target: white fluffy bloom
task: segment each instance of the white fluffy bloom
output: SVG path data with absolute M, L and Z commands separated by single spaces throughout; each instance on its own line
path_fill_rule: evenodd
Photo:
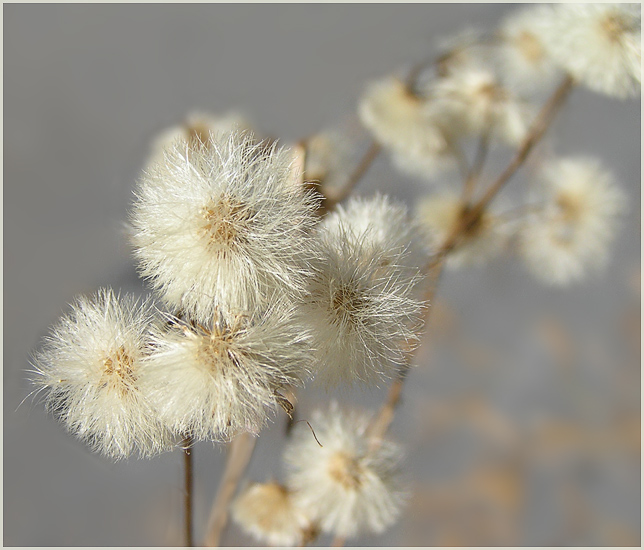
M 345 232 L 351 233 L 351 240 L 357 240 L 368 239 L 376 246 L 385 250 L 390 250 L 393 255 L 391 260 L 401 262 L 401 267 L 408 267 L 416 275 L 427 259 L 427 251 L 423 244 L 419 229 L 409 215 L 405 204 L 391 200 L 388 196 L 377 193 L 374 197 L 368 198 L 352 197 L 344 204 L 339 204 L 335 211 L 326 216 L 322 222 L 325 230 L 339 237 Z M 401 251 L 405 252 L 402 256 Z
M 289 385 L 300 386 L 312 362 L 307 335 L 294 320 L 293 310 L 275 301 L 269 309 L 249 317 L 238 315 L 228 319 L 217 313 L 214 325 L 206 327 L 174 321 L 170 326 L 155 331 L 152 340 L 153 351 L 146 358 L 143 365 L 140 382 L 159 416 L 176 434 L 191 435 L 194 439 L 225 441 L 244 431 L 258 433 L 267 420 L 267 410 L 285 402 L 279 391 Z
M 501 252 L 506 244 L 507 236 L 496 216 L 487 210 L 482 215 L 477 223 L 472 226 L 457 246 L 448 254 L 447 267 L 454 268 L 483 263 Z M 465 213 L 459 195 L 455 193 L 445 192 L 428 196 L 418 203 L 416 215 L 419 226 L 423 229 L 430 246 L 436 252 L 449 236 L 453 232 Z
M 308 295 L 303 306 L 305 320 L 311 328 L 313 344 L 320 362 L 319 377 L 329 383 L 358 380 L 365 382 L 394 374 L 397 366 L 404 363 L 404 353 L 416 344 L 421 325 L 420 316 L 422 305 L 414 296 L 414 288 L 418 275 L 404 263 L 405 249 L 394 239 L 381 244 L 376 233 L 370 232 L 357 235 L 342 223 L 322 225 L 318 237 L 319 256 L 315 274 L 309 280 Z
M 524 138 L 533 116 L 533 109 L 524 101 L 514 94 L 500 82 L 493 72 L 484 68 L 466 66 L 453 71 L 449 76 L 436 81 L 432 88 L 432 100 L 426 108 L 440 118 L 445 128 L 454 136 L 471 135 L 478 137 L 488 130 L 494 138 L 511 145 L 516 145 Z
M 151 145 L 151 152 L 147 164 L 151 164 L 163 161 L 165 150 L 179 142 L 192 145 L 196 148 L 206 145 L 210 134 L 229 134 L 235 132 L 244 132 L 249 134 L 254 132 L 252 125 L 242 114 L 235 112 L 229 112 L 222 115 L 217 115 L 199 112 L 192 112 L 186 118 L 183 124 L 169 128 L 160 133 L 153 141 Z
M 207 149 L 179 142 L 165 152 L 164 161 L 148 169 L 139 187 L 132 215 L 133 239 L 140 270 L 169 305 L 207 324 L 211 321 L 216 307 L 241 313 L 259 307 L 276 288 L 294 292 L 301 290 L 306 272 L 305 260 L 309 246 L 308 232 L 315 222 L 313 196 L 293 185 L 288 150 L 261 147 L 246 135 L 232 134 L 228 136 L 209 134 Z
M 344 537 L 351 537 L 364 532 L 381 532 L 397 520 L 405 500 L 405 492 L 399 479 L 399 465 L 402 456 L 400 448 L 392 442 L 385 440 L 378 446 L 371 446 L 367 431 L 370 418 L 353 411 L 342 411 L 334 402 L 328 412 L 315 411 L 311 423 L 322 446 L 320 447 L 306 426 L 299 426 L 295 429 L 292 440 L 285 449 L 284 458 L 288 468 L 287 485 L 293 492 L 293 497 L 298 506 L 315 521 L 319 522 L 322 531 Z
M 523 92 L 532 92 L 546 89 L 552 86 L 560 72 L 550 56 L 548 52 L 549 30 L 554 23 L 555 13 L 552 5 L 544 4 L 520 9 L 510 14 L 502 23 L 498 32 L 502 40 L 498 53 L 500 68 L 504 80 L 509 86 Z
M 70 314 L 63 316 L 47 339 L 43 348 L 34 358 L 36 378 L 32 381 L 41 390 L 45 390 L 47 407 L 63 422 L 68 430 L 89 445 L 92 450 L 100 452 L 113 459 L 125 458 L 137 451 L 144 457 L 169 449 L 172 443 L 170 436 L 158 420 L 139 384 L 141 365 L 147 349 L 152 318 L 148 301 L 140 303 L 131 296 L 116 297 L 111 289 L 103 289 L 93 298 L 81 297 L 77 299 Z
M 371 84 L 361 99 L 358 112 L 363 125 L 372 133 L 377 141 L 392 151 L 397 166 L 411 174 L 430 177 L 436 173 L 452 166 L 453 162 L 453 155 L 442 129 L 436 122 L 433 116 L 426 108 L 426 100 L 410 92 L 404 82 L 399 79 L 390 77 Z
M 590 269 L 601 268 L 608 260 L 609 247 L 615 234 L 616 223 L 625 206 L 625 197 L 614 181 L 612 176 L 595 159 L 583 158 L 564 158 L 545 166 L 542 175 L 545 188 L 546 202 L 541 212 L 526 223 L 520 234 L 520 253 L 533 274 L 544 282 L 555 285 L 564 285 L 584 278 Z
M 312 529 L 311 522 L 299 507 L 294 503 L 290 490 L 276 482 L 254 483 L 247 487 L 236 499 L 231 510 L 233 519 L 243 530 L 256 538 L 259 542 L 266 543 L 272 546 L 299 546 L 304 544 Z
M 557 63 L 577 80 L 591 89 L 597 92 L 621 98 L 639 95 L 641 88 L 641 6 L 637 4 L 603 4 L 563 4 L 556 6 L 555 23 L 551 25 L 548 44 L 550 52 Z

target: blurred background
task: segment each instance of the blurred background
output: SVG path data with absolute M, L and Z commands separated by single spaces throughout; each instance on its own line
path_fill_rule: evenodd
M 134 185 L 145 162 L 152 138 L 196 109 L 213 113 L 240 110 L 261 130 L 288 143 L 343 122 L 357 127 L 355 103 L 368 81 L 408 67 L 437 50 L 437 41 L 471 26 L 491 31 L 516 5 L 69 5 L 5 4 L 4 13 L 4 546 L 157 546 L 181 544 L 182 460 L 180 452 L 114 464 L 89 452 L 28 396 L 29 356 L 76 295 L 107 286 L 140 294 L 148 292 L 136 274 L 124 229 Z M 550 289 L 535 281 L 514 258 L 502 258 L 480 268 L 445 272 L 427 332 L 390 434 L 407 448 L 406 476 L 414 490 L 402 519 L 386 533 L 347 541 L 354 546 L 503 546 L 640 546 L 640 241 L 641 115 L 639 99 L 622 102 L 577 89 L 555 125 L 554 145 L 559 153 L 596 155 L 614 173 L 631 202 L 606 271 L 568 289 Z M 224 446 L 203 443 L 196 446 L 195 522 L 199 541 L 226 457 Z M 285 418 L 281 412 L 261 435 L 247 476 L 251 480 L 280 479 Z M 384 155 L 376 161 L 357 190 L 365 196 L 380 189 L 412 205 L 423 185 L 397 173 Z M 328 394 L 312 386 L 300 394 L 301 416 L 334 398 L 347 405 L 376 409 L 384 399 L 386 388 Z M 252 545 L 253 541 L 232 524 L 225 534 L 223 545 Z

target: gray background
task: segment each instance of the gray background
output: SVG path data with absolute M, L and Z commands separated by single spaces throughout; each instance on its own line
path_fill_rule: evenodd
M 365 82 L 415 62 L 433 50 L 435 39 L 474 25 L 491 30 L 512 5 L 21 5 L 4 6 L 4 545 L 61 546 L 164 545 L 178 541 L 181 517 L 181 455 L 173 452 L 150 460 L 113 464 L 90 453 L 30 399 L 18 406 L 30 390 L 27 380 L 28 357 L 74 296 L 108 286 L 143 293 L 145 286 L 137 279 L 123 230 L 132 192 L 153 136 L 197 108 L 217 113 L 236 108 L 245 111 L 260 128 L 288 142 L 351 117 Z M 556 148 L 563 154 L 579 152 L 599 156 L 622 183 L 630 198 L 630 210 L 612 252 L 613 260 L 605 273 L 567 291 L 549 290 L 528 277 L 517 262 L 503 259 L 483 269 L 448 274 L 440 294 L 460 318 L 462 329 L 501 355 L 496 369 L 473 373 L 437 348 L 430 363 L 422 353 L 391 432 L 408 446 L 408 475 L 418 486 L 455 475 L 482 450 L 476 439 L 455 437 L 440 444 L 428 443 L 417 433 L 424 405 L 479 391 L 517 423 L 570 404 L 559 381 L 527 330 L 538 313 L 554 314 L 579 337 L 581 347 L 613 338 L 606 362 L 581 361 L 573 386 L 587 388 L 591 405 L 581 420 L 609 417 L 618 398 L 610 392 L 611 369 L 617 364 L 615 332 L 620 308 L 639 306 L 639 297 L 626 284 L 640 264 L 640 100 L 620 102 L 579 90 L 557 126 Z M 593 506 L 617 517 L 639 536 L 639 460 L 601 462 L 597 482 L 586 484 Z M 562 520 L 536 470 L 529 481 L 529 504 L 519 545 L 548 545 Z M 221 447 L 201 443 L 196 450 L 196 523 L 200 534 L 225 456 Z M 416 503 L 401 523 L 382 535 L 349 541 L 357 545 L 435 544 L 433 524 Z M 382 189 L 410 203 L 423 187 L 394 172 L 383 157 L 376 162 L 359 191 Z M 249 475 L 256 480 L 278 475 L 283 417 L 261 436 Z M 378 407 L 385 389 L 339 394 L 342 402 Z M 583 529 L 557 542 L 564 544 L 602 544 L 600 536 Z M 303 395 L 303 413 L 330 397 L 313 389 Z M 225 544 L 249 544 L 249 539 L 230 528 Z M 630 400 L 639 409 L 639 373 Z

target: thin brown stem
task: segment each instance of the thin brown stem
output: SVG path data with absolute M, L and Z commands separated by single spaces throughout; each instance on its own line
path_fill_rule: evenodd
M 534 147 L 540 140 L 546 132 L 559 109 L 563 104 L 574 87 L 574 81 L 571 76 L 566 76 L 539 113 L 531 129 L 510 163 L 493 184 L 488 189 L 484 195 L 476 205 L 480 210 L 484 209 L 500 190 L 504 186 L 523 164 Z
M 489 149 L 492 127 L 491 129 L 491 123 L 486 125 L 486 126 L 480 137 L 476 153 L 463 187 L 462 200 L 463 204 L 467 204 L 473 195 L 476 185 L 480 177 Z
M 186 436 L 182 442 L 184 462 L 184 507 L 185 513 L 184 534 L 186 547 L 193 547 L 193 494 L 193 444 L 194 442 L 190 436 Z
M 355 169 L 351 174 L 347 182 L 341 190 L 335 196 L 327 197 L 325 206 L 326 210 L 331 210 L 339 203 L 346 199 L 364 176 L 371 165 L 381 152 L 382 148 L 380 144 L 373 140 L 368 149 Z
M 426 272 L 434 274 L 428 287 L 425 297 L 428 301 L 433 299 L 437 290 L 438 282 L 448 255 L 454 248 L 465 233 L 478 221 L 484 209 L 505 184 L 524 162 L 535 145 L 544 135 L 559 108 L 572 90 L 575 83 L 570 77 L 566 77 L 542 109 L 529 133 L 513 159 L 495 182 L 475 205 L 467 210 L 464 216 L 444 242 L 434 257 L 425 268 Z M 389 428 L 402 395 L 402 389 L 412 357 L 410 355 L 407 362 L 403 367 L 398 378 L 391 385 L 385 402 L 377 413 L 370 427 L 370 435 L 372 439 L 372 447 L 377 448 Z M 425 320 L 427 322 L 430 312 L 428 307 Z
M 479 220 L 485 209 L 497 194 L 523 164 L 534 147 L 543 136 L 550 125 L 555 115 L 574 87 L 574 82 L 571 76 L 566 76 L 539 113 L 531 129 L 508 166 L 488 189 L 478 202 L 468 209 L 466 213 L 428 264 L 427 269 L 432 269 L 450 252 L 457 246 L 460 240 Z
M 227 524 L 229 505 L 236 491 L 238 485 L 251 459 L 257 439 L 250 433 L 243 433 L 234 439 L 229 446 L 229 452 L 224 472 L 212 507 L 207 529 L 207 533 L 204 542 L 204 546 L 219 546 L 223 532 Z
M 390 386 L 385 403 L 381 407 L 371 424 L 369 428 L 370 444 L 370 450 L 374 450 L 379 447 L 393 420 L 397 408 L 401 399 L 403 385 L 407 375 L 414 355 L 411 352 L 407 354 L 405 365 L 403 365 L 396 380 Z M 444 259 L 435 267 L 424 297 L 429 302 L 433 301 L 444 266 Z M 424 321 L 427 325 L 432 308 L 427 308 Z

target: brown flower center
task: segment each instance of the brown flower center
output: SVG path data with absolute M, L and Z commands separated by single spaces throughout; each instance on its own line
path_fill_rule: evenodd
M 328 466 L 328 472 L 332 479 L 348 490 L 355 490 L 359 488 L 362 482 L 362 467 L 356 458 L 342 452 L 338 452 L 331 456 Z
M 122 345 L 115 353 L 109 355 L 103 359 L 103 372 L 101 377 L 100 386 L 114 389 L 122 393 L 124 393 L 134 386 L 136 379 L 133 368 L 134 360 L 129 356 Z
M 252 215 L 251 211 L 240 202 L 234 199 L 224 196 L 217 201 L 212 203 L 201 209 L 201 215 L 204 221 L 202 229 L 209 242 L 210 248 L 217 252 L 224 252 L 245 239 L 244 234 L 247 229 Z

